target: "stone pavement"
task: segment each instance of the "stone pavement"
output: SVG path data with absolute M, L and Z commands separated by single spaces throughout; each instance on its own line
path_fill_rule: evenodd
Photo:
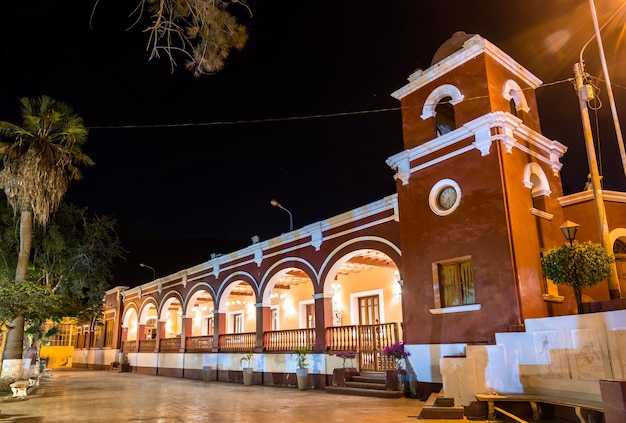
M 178 378 L 80 369 L 62 370 L 54 369 L 51 377 L 42 377 L 40 386 L 31 390 L 25 400 L 4 397 L 0 403 L 0 422 L 28 423 L 93 422 L 173 423 L 178 422 L 253 423 L 326 423 L 345 422 L 388 423 L 418 421 L 426 423 L 459 423 L 463 420 L 418 420 L 423 402 L 416 399 L 387 399 L 329 394 L 322 390 L 301 391 L 291 388 L 202 381 Z

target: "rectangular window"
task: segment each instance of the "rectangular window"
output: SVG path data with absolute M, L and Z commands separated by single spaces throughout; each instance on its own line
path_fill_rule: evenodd
M 242 333 L 244 332 L 243 319 L 243 313 L 235 313 L 237 314 L 233 314 L 233 323 L 234 333 Z
M 113 332 L 114 320 L 106 320 L 105 325 L 105 341 L 104 346 L 106 347 L 110 347 L 112 346 L 113 336 Z
M 473 271 L 471 257 L 463 257 L 461 258 L 439 262 L 434 265 L 434 272 L 435 281 L 434 285 L 435 295 L 435 308 L 442 308 L 472 304 L 476 303 Z
M 44 329 L 46 332 L 53 327 L 58 327 L 58 331 L 56 335 L 51 336 L 45 341 L 46 345 L 55 346 L 74 346 L 75 332 L 76 329 L 74 324 L 58 324 L 51 322 L 46 322 Z
M 91 347 L 97 347 L 101 336 L 102 334 L 102 326 L 98 325 L 96 325 L 96 326 L 91 334 Z
M 207 320 L 207 332 L 208 336 L 213 336 L 214 334 L 214 318 L 212 317 L 208 317 Z
M 313 304 L 306 304 L 306 312 L 305 310 L 306 316 L 306 327 L 309 328 L 315 328 L 315 305 Z
M 271 310 L 271 331 L 275 331 L 279 330 L 279 312 L 278 307 L 272 307 Z
M 543 274 L 543 296 L 544 300 L 548 301 L 561 302 L 563 301 L 564 297 L 559 295 L 559 291 L 557 285 L 551 280 L 547 278 Z M 544 251 L 541 251 L 540 256 L 543 257 Z

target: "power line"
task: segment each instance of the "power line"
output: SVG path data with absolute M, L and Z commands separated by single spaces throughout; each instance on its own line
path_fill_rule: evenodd
M 407 107 L 394 107 L 392 108 L 387 108 L 358 111 L 323 114 L 277 118 L 256 119 L 246 120 L 225 121 L 186 123 L 160 124 L 134 125 L 115 125 L 107 126 L 103 125 L 95 126 L 87 126 L 88 129 L 139 129 L 164 128 L 202 127 L 267 123 L 307 120 L 361 115 L 377 113 L 382 113 L 407 109 Z M 572 82 L 571 78 L 562 80 L 549 83 L 545 83 L 537 88 L 542 88 L 560 84 L 566 82 Z M 481 97 L 467 98 L 464 101 L 476 100 L 485 98 L 485 96 L 479 96 Z M 424 104 L 420 105 L 412 106 L 409 108 L 422 108 Z M 527 88 L 521 91 L 534 89 L 532 88 Z

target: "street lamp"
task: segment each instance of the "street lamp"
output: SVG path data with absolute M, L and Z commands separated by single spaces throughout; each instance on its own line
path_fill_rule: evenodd
M 579 226 L 578 224 L 571 221 L 567 220 L 559 227 L 563 234 L 566 240 L 569 241 L 571 247 L 576 234 L 577 230 Z
M 139 266 L 145 268 L 151 269 L 153 273 L 153 280 L 157 279 L 156 278 L 155 268 L 154 270 L 154 268 L 150 266 L 145 264 L 146 263 L 140 263 Z
M 272 199 L 270 203 L 272 206 L 277 207 L 285 211 L 289 214 L 290 230 L 291 233 L 293 230 L 293 220 L 292 213 L 280 204 L 277 200 L 273 199 Z

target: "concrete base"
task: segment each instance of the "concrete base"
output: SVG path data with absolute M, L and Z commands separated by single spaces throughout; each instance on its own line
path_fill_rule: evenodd
M 604 411 L 605 423 L 621 423 L 626 422 L 626 380 L 600 380 L 600 387 Z

